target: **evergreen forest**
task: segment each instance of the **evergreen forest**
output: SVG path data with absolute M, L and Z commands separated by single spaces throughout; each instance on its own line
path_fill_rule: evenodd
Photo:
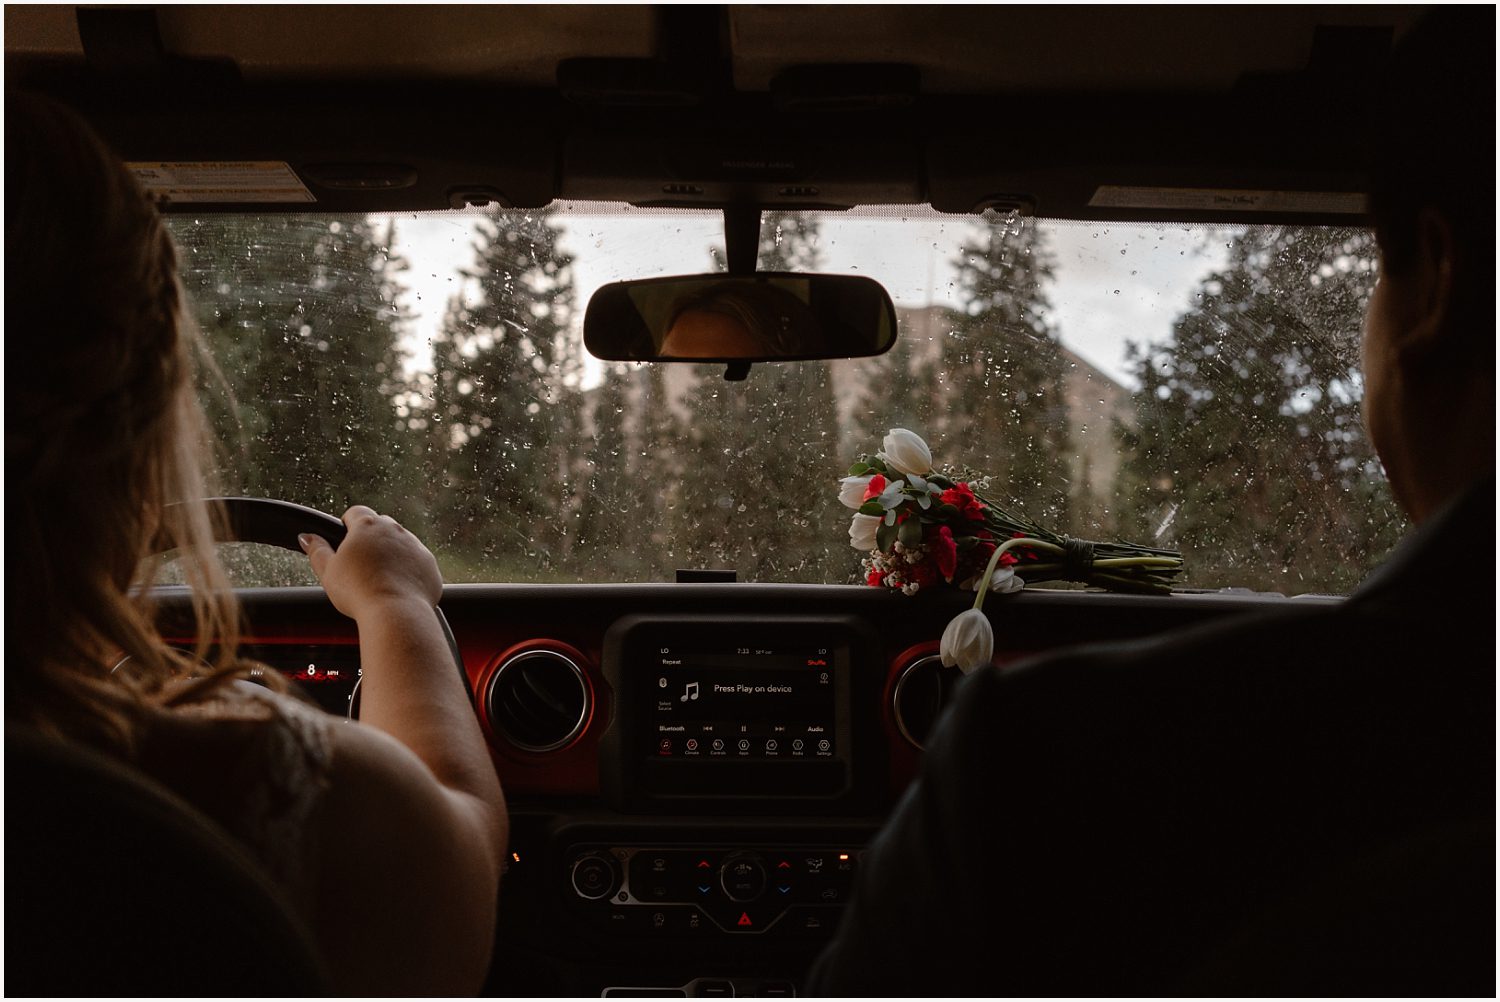
M 374 218 L 275 214 L 171 218 L 191 310 L 213 360 L 201 388 L 220 451 L 217 490 L 287 499 L 338 514 L 356 501 L 396 516 L 436 551 L 448 581 L 669 581 L 675 568 L 732 568 L 745 581 L 856 581 L 860 556 L 847 545 L 848 512 L 836 501 L 837 480 L 857 454 L 875 451 L 887 427 L 904 426 L 923 434 L 943 463 L 991 475 L 990 493 L 1061 532 L 1182 548 L 1188 561 L 1187 587 L 1346 593 L 1386 552 L 1404 528 L 1360 425 L 1359 323 L 1376 271 L 1373 239 L 1363 230 L 1246 228 L 1176 321 L 1171 339 L 1134 348 L 1127 406 L 1107 430 L 1114 466 L 1105 477 L 1082 456 L 1068 378 L 1077 361 L 1063 348 L 1046 296 L 1056 265 L 1043 228 L 1012 216 L 977 218 L 950 264 L 959 305 L 923 310 L 924 337 L 904 328 L 894 351 L 872 360 L 756 365 L 745 382 L 725 382 L 718 366 L 585 363 L 574 269 L 557 212 L 492 210 L 475 226 L 471 260 L 421 360 L 413 362 L 405 277 L 413 265 L 395 254 L 394 223 Z M 765 213 L 759 268 L 814 271 L 824 266 L 818 216 Z M 701 270 L 722 268 L 722 252 L 706 247 Z

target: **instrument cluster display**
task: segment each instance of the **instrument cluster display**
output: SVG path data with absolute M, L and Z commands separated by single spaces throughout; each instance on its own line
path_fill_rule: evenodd
M 361 675 L 359 648 L 353 644 L 244 644 L 238 649 L 242 657 L 263 663 L 279 672 L 327 712 L 343 717 L 358 717 L 358 685 Z

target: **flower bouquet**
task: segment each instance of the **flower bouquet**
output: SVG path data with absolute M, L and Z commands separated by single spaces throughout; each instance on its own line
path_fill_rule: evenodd
M 934 471 L 931 451 L 919 435 L 898 427 L 886 434 L 880 453 L 860 457 L 840 483 L 839 501 L 856 511 L 848 532 L 852 547 L 868 554 L 863 563 L 867 584 L 914 593 L 924 588 L 951 586 L 978 592 L 972 614 L 989 626 L 980 609 L 987 591 L 1013 592 L 1030 583 L 1065 579 L 1117 591 L 1153 594 L 1167 594 L 1184 564 L 1179 552 L 1124 543 L 1101 543 L 1064 537 L 1002 507 L 988 497 L 989 478 L 963 470 Z M 949 635 L 965 620 L 967 634 L 979 630 L 969 612 L 956 619 L 944 636 L 944 661 L 948 664 Z M 989 662 L 988 650 L 978 659 L 980 645 L 972 636 L 968 645 L 977 664 Z

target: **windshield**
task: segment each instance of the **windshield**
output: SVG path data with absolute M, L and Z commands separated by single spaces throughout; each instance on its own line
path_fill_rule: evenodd
M 918 432 L 942 464 L 989 474 L 991 493 L 1060 533 L 1182 549 L 1188 563 L 1183 587 L 1346 593 L 1382 558 L 1404 527 L 1360 424 L 1359 325 L 1376 274 L 1373 238 L 1362 229 L 1106 224 L 938 214 L 924 208 L 764 214 L 759 268 L 867 275 L 884 284 L 897 304 L 900 337 L 893 351 L 876 359 L 755 365 L 745 382 L 725 382 L 722 366 L 600 363 L 584 354 L 580 324 L 589 293 L 607 281 L 723 270 L 722 219 L 717 213 L 558 203 L 544 209 L 354 216 L 300 214 L 171 216 L 190 300 L 222 376 L 203 389 L 223 450 L 218 490 L 287 499 L 336 513 L 357 502 L 394 515 L 432 546 L 449 581 L 594 582 L 671 580 L 678 568 L 732 568 L 746 581 L 858 582 L 861 555 L 850 547 L 836 480 L 894 426 Z M 301 559 L 233 561 L 243 583 L 309 583 Z

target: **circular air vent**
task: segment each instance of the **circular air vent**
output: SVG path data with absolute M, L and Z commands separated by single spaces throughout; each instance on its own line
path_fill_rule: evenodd
M 913 661 L 900 673 L 893 696 L 895 718 L 901 734 L 919 749 L 924 748 L 933 727 L 962 675 L 957 667 L 943 667 L 939 655 L 930 655 Z
M 492 676 L 486 696 L 486 712 L 493 728 L 516 747 L 534 753 L 553 751 L 567 745 L 584 728 L 590 708 L 590 691 L 582 671 L 573 660 L 556 651 L 534 649 L 521 652 L 507 659 Z

